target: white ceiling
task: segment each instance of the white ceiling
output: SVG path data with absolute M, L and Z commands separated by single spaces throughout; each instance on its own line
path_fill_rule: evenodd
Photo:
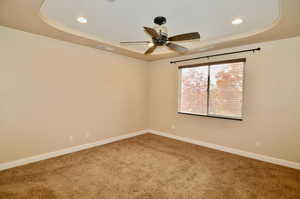
M 46 0 L 41 8 L 41 15 L 48 23 L 66 31 L 79 34 L 115 45 L 119 45 L 119 41 L 144 40 L 150 40 L 149 36 L 143 32 L 143 26 L 153 27 L 153 18 L 161 15 L 167 18 L 167 26 L 169 31 L 169 35 L 174 35 L 189 32 L 199 31 L 201 35 L 201 40 L 199 41 L 180 43 L 188 48 L 199 48 L 202 44 L 247 33 L 260 31 L 269 27 L 279 16 L 279 0 L 184 0 L 180 1 L 172 0 Z M 143 53 L 148 47 L 145 45 L 132 45 L 128 46 L 121 46 L 131 50 Z M 242 25 L 234 26 L 230 23 L 235 17 L 240 17 L 245 21 Z M 79 24 L 76 19 L 81 16 L 87 18 L 88 24 Z M 156 52 L 161 53 L 169 52 L 167 49 L 162 49 Z

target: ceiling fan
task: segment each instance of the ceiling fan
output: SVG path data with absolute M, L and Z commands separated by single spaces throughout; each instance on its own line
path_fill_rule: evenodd
M 144 31 L 152 38 L 152 42 L 150 41 L 134 41 L 120 42 L 120 44 L 148 44 L 149 48 L 144 54 L 146 55 L 150 54 L 159 46 L 165 46 L 169 48 L 171 50 L 175 51 L 179 53 L 184 53 L 188 51 L 188 49 L 187 48 L 177 44 L 176 44 L 172 42 L 181 41 L 185 41 L 189 40 L 200 39 L 200 35 L 198 32 L 194 32 L 182 34 L 170 37 L 168 37 L 168 33 L 167 28 L 164 24 L 167 22 L 166 18 L 162 16 L 159 16 L 154 19 L 155 24 L 154 28 L 146 27 L 144 27 Z

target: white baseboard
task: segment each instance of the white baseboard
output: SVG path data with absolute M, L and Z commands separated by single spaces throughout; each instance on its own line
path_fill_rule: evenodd
M 143 130 L 123 135 L 109 138 L 99 141 L 93 143 L 89 143 L 64 149 L 57 151 L 52 152 L 31 157 L 26 158 L 13 161 L 4 163 L 0 163 L 0 171 L 3 170 L 24 165 L 31 163 L 36 162 L 63 155 L 75 152 L 94 147 L 114 142 L 132 137 L 144 134 L 148 132 L 147 130 Z
M 222 151 L 238 155 L 250 158 L 275 164 L 300 170 L 300 163 L 284 160 L 272 157 L 244 151 L 237 149 L 232 148 L 218 145 L 205 142 L 196 140 L 194 139 L 183 137 L 167 133 L 149 129 L 147 132 L 158 135 L 174 139 L 185 142 L 190 143 L 197 145 Z
M 104 145 L 110 143 L 144 134 L 146 133 L 150 133 L 170 138 L 189 143 L 226 152 L 246 157 L 267 162 L 279 165 L 296 169 L 300 170 L 300 163 L 293 162 L 272 157 L 244 151 L 237 149 L 209 143 L 185 137 L 183 137 L 167 133 L 150 129 L 145 129 L 147 130 L 142 130 L 124 135 L 113 137 L 92 143 L 89 143 L 57 151 L 39 155 L 14 161 L 9 162 L 5 163 L 0 163 L 0 171 L 3 170 L 24 165 L 31 163 L 40 161 L 67 154 L 98 146 Z

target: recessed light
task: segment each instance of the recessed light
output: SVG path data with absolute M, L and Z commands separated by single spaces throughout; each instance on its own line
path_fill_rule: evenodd
M 81 24 L 87 23 L 87 19 L 83 17 L 78 17 L 77 20 L 79 23 L 83 23 Z
M 234 25 L 238 25 L 242 23 L 243 23 L 243 19 L 239 18 L 237 18 L 233 20 L 232 23 Z

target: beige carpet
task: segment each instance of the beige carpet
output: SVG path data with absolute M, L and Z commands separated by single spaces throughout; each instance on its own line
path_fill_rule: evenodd
M 221 152 L 173 140 L 150 134 L 141 136 L 71 154 L 21 167 L 0 172 L 0 199 L 7 199 L 130 199 L 257 199 L 300 199 L 300 171 L 294 170 Z

